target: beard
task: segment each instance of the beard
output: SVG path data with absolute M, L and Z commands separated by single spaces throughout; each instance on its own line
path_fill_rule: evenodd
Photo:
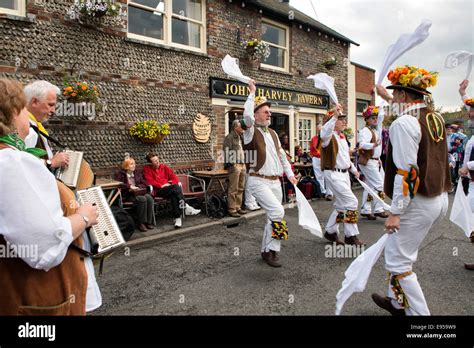
M 257 123 L 256 121 L 256 124 L 260 126 L 269 127 L 271 125 L 271 121 L 270 120 L 266 120 L 261 123 Z

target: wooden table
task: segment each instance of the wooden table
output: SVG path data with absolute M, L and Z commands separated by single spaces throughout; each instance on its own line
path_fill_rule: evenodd
M 312 176 L 312 174 L 313 166 L 311 162 L 308 162 L 305 164 L 301 162 L 295 162 L 294 164 L 294 168 L 298 170 L 302 175 L 303 177 L 308 176 Z
M 206 206 L 209 202 L 208 198 L 208 194 L 209 190 L 216 181 L 219 183 L 221 191 L 223 196 L 226 196 L 226 191 L 225 187 L 223 183 L 227 179 L 229 175 L 228 170 L 218 169 L 219 170 L 205 171 L 193 171 L 193 175 L 199 178 L 206 180 L 207 184 L 206 186 L 205 201 Z
M 224 181 L 225 182 L 229 175 L 228 170 L 220 169 L 219 170 L 205 171 L 194 171 L 193 174 L 195 176 L 204 179 L 204 180 L 208 180 L 208 183 L 206 191 L 206 193 L 215 181 L 216 181 L 220 184 L 220 188 L 225 196 L 226 192 L 223 182 Z
M 96 186 L 97 186 L 101 187 L 104 192 L 105 195 L 106 191 L 110 191 L 107 198 L 107 201 L 110 207 L 114 203 L 116 199 L 121 197 L 120 192 L 121 194 L 121 190 L 120 187 L 123 183 L 122 182 L 104 178 L 97 178 L 96 181 Z M 121 202 L 118 203 L 121 205 Z

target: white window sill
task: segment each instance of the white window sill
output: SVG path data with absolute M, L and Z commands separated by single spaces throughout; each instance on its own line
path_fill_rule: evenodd
M 210 57 L 207 53 L 199 52 L 191 50 L 187 50 L 185 49 L 158 43 L 148 41 L 135 38 L 127 37 L 123 39 L 127 42 L 128 42 L 145 45 L 157 47 L 169 50 L 181 52 L 200 56 L 208 58 L 210 58 Z

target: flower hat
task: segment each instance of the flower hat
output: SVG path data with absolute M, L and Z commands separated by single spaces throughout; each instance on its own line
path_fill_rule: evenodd
M 364 119 L 366 119 L 373 116 L 378 116 L 379 112 L 379 107 L 371 105 L 370 105 L 363 111 L 363 115 Z
M 258 111 L 257 110 L 265 105 L 271 106 L 271 102 L 268 101 L 266 97 L 258 96 L 256 96 L 254 102 L 254 112 Z
M 389 72 L 387 77 L 393 85 L 387 87 L 387 89 L 402 89 L 409 90 L 426 95 L 431 95 L 427 88 L 435 86 L 437 82 L 438 74 L 437 72 L 429 71 L 425 70 L 425 69 L 413 66 L 406 65 L 397 67 Z

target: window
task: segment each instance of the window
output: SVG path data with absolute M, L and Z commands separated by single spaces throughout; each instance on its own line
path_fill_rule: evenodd
M 0 0 L 0 13 L 12 14 L 14 15 L 25 16 L 25 0 Z
M 299 145 L 302 147 L 303 151 L 309 153 L 310 151 L 310 144 L 313 132 L 313 120 L 312 118 L 302 117 L 300 115 L 298 123 L 298 135 Z
M 357 100 L 356 110 L 357 116 L 362 116 L 364 110 L 369 106 L 369 102 L 367 101 L 361 100 Z
M 289 42 L 288 27 L 276 23 L 265 19 L 262 23 L 262 32 L 261 39 L 270 46 L 270 56 L 262 62 L 262 66 L 266 66 L 275 69 L 286 71 L 288 71 L 289 59 Z
M 128 6 L 128 36 L 130 37 L 171 46 L 180 47 L 190 50 L 204 52 L 205 48 L 205 0 L 130 0 Z

